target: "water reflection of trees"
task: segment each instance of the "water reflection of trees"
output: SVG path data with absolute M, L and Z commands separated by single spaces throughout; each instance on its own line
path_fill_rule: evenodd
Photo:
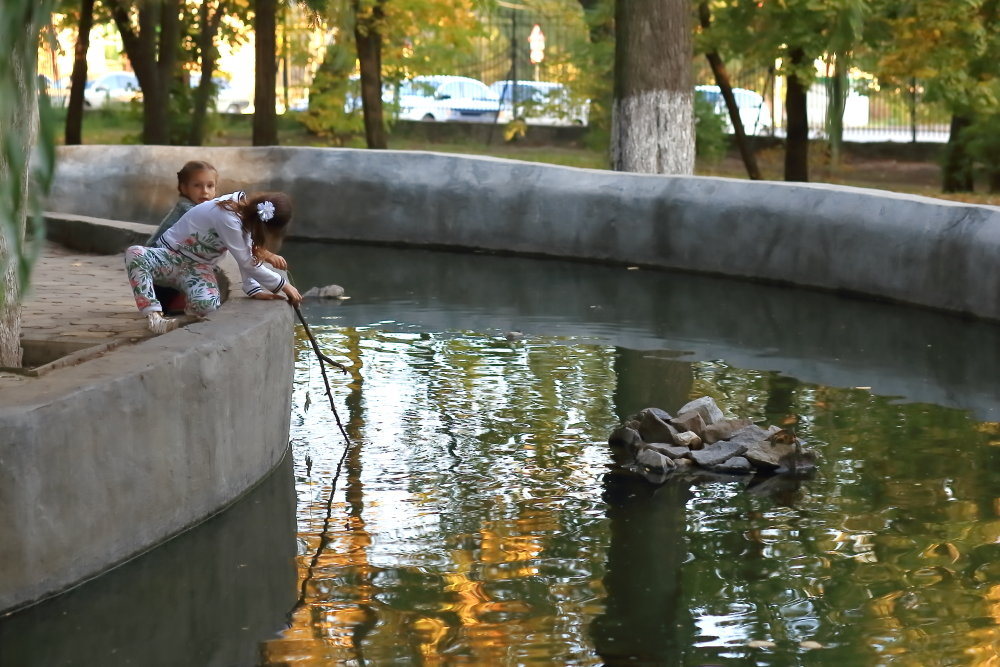
M 1000 502 L 997 498 L 998 428 L 933 406 L 897 404 L 861 389 L 820 388 L 772 373 L 739 370 L 721 362 L 682 363 L 673 356 L 554 341 L 511 343 L 472 334 L 434 335 L 366 329 L 326 332 L 328 348 L 365 365 L 365 393 L 352 394 L 351 435 L 364 442 L 364 455 L 351 460 L 350 483 L 338 500 L 339 528 L 331 538 L 309 615 L 296 616 L 281 641 L 267 646 L 273 663 L 293 656 L 303 665 L 332 660 L 510 662 L 513 655 L 580 664 L 654 654 L 678 664 L 749 658 L 763 664 L 796 662 L 809 650 L 816 664 L 991 663 L 1000 612 Z M 819 476 L 779 495 L 754 495 L 738 485 L 710 484 L 672 491 L 667 488 L 617 504 L 600 500 L 599 476 L 608 460 L 604 439 L 617 418 L 649 402 L 672 410 L 689 396 L 711 394 L 734 415 L 790 425 L 825 457 Z M 316 520 L 304 522 L 305 552 L 316 545 Z M 314 411 L 302 419 L 304 438 L 324 423 Z M 654 593 L 638 589 L 629 569 L 645 573 Z M 645 605 L 657 606 L 656 617 L 634 616 Z M 299 396 L 311 379 L 298 378 Z
M 997 450 L 988 444 L 996 435 L 996 425 L 975 424 L 963 413 L 925 405 L 897 404 L 861 389 L 839 389 L 774 382 L 774 378 L 709 364 L 700 366 L 697 380 L 726 395 L 741 397 L 750 416 L 781 419 L 774 406 L 782 404 L 801 435 L 824 451 L 823 473 L 800 489 L 791 507 L 783 507 L 768 499 L 697 492 L 689 514 L 697 523 L 689 534 L 693 557 L 686 569 L 695 617 L 729 624 L 719 638 L 704 642 L 703 654 L 741 655 L 739 644 L 757 640 L 776 642 L 779 651 L 803 652 L 802 641 L 825 645 L 823 663 L 870 664 L 986 664 L 995 658 L 998 612 L 996 596 L 1000 567 L 988 575 L 982 572 L 982 549 L 997 540 Z
M 351 519 L 329 541 L 329 582 L 317 577 L 312 613 L 297 615 L 282 638 L 264 646 L 271 664 L 295 655 L 296 661 L 358 660 L 360 655 L 375 663 L 393 659 L 435 661 L 448 654 L 481 663 L 503 662 L 514 647 L 530 651 L 532 642 L 544 636 L 543 654 L 578 660 L 589 655 L 580 609 L 594 600 L 590 575 L 599 562 L 600 530 L 581 510 L 595 514 L 600 499 L 578 491 L 593 482 L 604 461 L 604 450 L 589 451 L 601 444 L 614 419 L 610 409 L 611 350 L 567 345 L 534 346 L 460 335 L 441 338 L 363 330 L 357 345 L 369 370 L 362 399 L 365 471 L 353 460 L 350 489 L 365 487 L 365 495 L 340 507 Z M 378 617 L 360 654 L 347 630 L 370 601 Z M 403 532 L 398 553 L 391 544 L 380 551 L 378 530 Z M 395 512 L 379 506 L 388 487 L 402 501 Z M 390 514 L 421 514 L 421 529 L 414 530 Z M 343 350 L 347 342 L 333 337 L 323 343 Z M 381 391 L 389 385 L 400 388 L 390 400 Z M 566 636 L 564 647 L 548 643 L 555 636 Z M 394 483 L 379 479 L 388 469 Z

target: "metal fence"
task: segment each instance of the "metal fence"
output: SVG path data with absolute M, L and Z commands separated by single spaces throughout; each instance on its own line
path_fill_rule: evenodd
M 581 13 L 575 20 L 572 14 L 557 15 L 526 9 L 502 9 L 481 18 L 484 37 L 477 41 L 474 55 L 466 58 L 456 57 L 451 73 L 478 79 L 488 85 L 499 97 L 500 121 L 523 117 L 528 123 L 556 125 L 580 125 L 588 122 L 586 91 L 581 82 L 582 76 L 580 52 L 587 39 L 587 28 Z
M 453 73 L 478 79 L 489 85 L 499 81 L 543 81 L 561 84 L 576 94 L 594 90 L 593 73 L 584 71 L 584 51 L 588 33 L 581 16 L 579 22 L 566 15 L 555 15 L 525 10 L 501 10 L 483 19 L 486 36 L 479 44 L 475 58 L 456 61 Z M 943 105 L 925 100 L 922 83 L 915 79 L 902 86 L 882 86 L 873 77 L 857 74 L 851 77 L 843 115 L 843 140 L 857 142 L 946 142 L 949 135 L 950 114 Z M 768 68 L 741 68 L 729 66 L 733 86 L 750 92 L 740 95 L 741 116 L 751 133 L 784 136 L 787 123 L 784 106 L 785 80 Z M 807 111 L 810 134 L 815 139 L 827 138 L 832 79 L 819 76 L 807 93 Z M 702 95 L 710 94 L 716 83 L 703 57 L 697 56 L 693 62 L 694 80 Z M 544 53 L 533 52 L 531 36 L 536 29 L 544 33 Z M 507 107 L 530 103 L 515 90 L 513 100 L 505 98 Z M 586 103 L 585 94 L 577 94 L 567 105 L 578 108 Z M 565 118 L 582 116 L 576 112 L 560 112 Z M 720 104 L 716 109 L 725 117 L 725 107 Z M 746 104 L 758 106 L 752 109 L 742 107 Z
M 843 140 L 855 142 L 946 142 L 950 131 L 950 115 L 943 105 L 925 101 L 921 83 L 915 79 L 905 86 L 881 87 L 873 78 L 860 75 L 850 78 L 843 116 Z M 784 135 L 787 121 L 784 111 L 784 79 L 770 70 L 740 70 L 729 71 L 733 87 L 754 92 L 756 96 L 744 95 L 745 99 L 756 99 L 761 106 L 760 113 L 766 120 L 758 133 L 747 127 L 748 133 Z M 810 134 L 814 139 L 827 138 L 832 79 L 819 76 L 807 92 L 807 112 Z M 707 65 L 695 62 L 695 78 L 702 90 L 714 89 L 715 81 Z M 741 102 L 741 115 L 746 126 L 747 111 Z M 724 106 L 717 109 L 724 113 Z

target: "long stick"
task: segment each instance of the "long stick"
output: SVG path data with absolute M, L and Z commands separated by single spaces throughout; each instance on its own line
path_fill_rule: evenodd
M 348 374 L 347 368 L 343 365 L 333 360 L 321 352 L 317 342 L 303 316 L 299 306 L 296 304 L 292 304 L 299 321 L 303 326 L 315 354 L 320 361 L 320 367 L 330 405 L 339 428 L 348 446 L 350 445 L 350 440 L 343 426 L 333 400 L 332 392 L 326 372 L 324 363 L 335 366 L 341 370 L 344 374 Z
M 339 416 L 334 401 L 330 384 L 326 373 L 325 364 L 330 364 L 337 367 L 347 375 L 346 367 L 334 361 L 320 351 L 318 344 L 302 314 L 298 304 L 292 304 L 299 321 L 303 326 L 315 354 L 320 361 L 320 367 L 328 398 L 337 424 L 345 441 L 345 446 L 332 481 L 326 505 L 326 514 L 322 531 L 320 535 L 320 541 L 307 569 L 307 575 L 301 583 L 299 597 L 290 614 L 292 614 L 305 604 L 307 586 L 314 576 L 314 571 L 320 556 L 328 541 L 327 535 L 332 519 L 333 501 L 338 480 L 347 454 L 352 444 Z

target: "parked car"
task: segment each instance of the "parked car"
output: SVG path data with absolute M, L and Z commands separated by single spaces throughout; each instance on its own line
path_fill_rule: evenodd
M 771 133 L 771 116 L 769 107 L 761 95 L 751 90 L 740 88 L 733 88 L 733 92 L 746 135 L 763 135 Z M 696 94 L 712 104 L 717 114 L 721 115 L 725 119 L 727 131 L 734 132 L 726 105 L 719 86 L 711 85 L 697 85 Z
M 215 86 L 215 108 L 218 113 L 247 114 L 253 113 L 251 102 L 248 95 L 237 92 L 227 80 L 220 77 L 213 77 L 212 81 Z M 190 84 L 193 89 L 199 85 L 201 75 L 193 72 L 190 76 Z
M 516 92 L 517 116 L 524 119 L 526 123 L 540 125 L 570 125 L 583 126 L 587 125 L 589 116 L 589 100 L 574 99 L 567 87 L 561 83 L 523 80 L 515 82 L 508 80 L 503 80 L 492 83 L 491 88 L 501 99 L 502 108 L 512 116 Z
M 398 120 L 436 121 L 496 122 L 500 107 L 499 96 L 481 81 L 472 78 L 459 76 L 435 75 L 431 76 L 419 76 L 402 82 L 398 89 L 398 96 L 390 95 L 389 105 L 396 109 Z M 501 114 L 500 123 L 505 120 Z
M 100 108 L 110 104 L 127 103 L 141 96 L 141 89 L 135 75 L 130 72 L 118 72 L 106 74 L 86 84 L 84 92 L 84 107 L 89 108 Z
M 361 94 L 361 85 L 359 75 L 354 75 L 349 76 L 347 90 L 345 96 L 344 112 L 348 114 L 357 113 L 361 113 L 363 109 L 363 104 Z M 387 113 L 394 108 L 395 90 L 393 85 L 383 81 L 382 88 L 382 99 L 384 108 Z

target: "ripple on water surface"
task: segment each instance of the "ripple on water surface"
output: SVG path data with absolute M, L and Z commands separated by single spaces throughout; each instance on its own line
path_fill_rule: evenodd
M 275 664 L 282 660 L 281 641 L 310 638 L 313 654 L 343 661 L 497 664 L 755 664 L 768 665 L 991 664 L 998 639 L 1000 505 L 997 500 L 1000 429 L 955 407 L 994 415 L 985 369 L 996 371 L 1000 336 L 990 329 L 963 330 L 963 346 L 983 352 L 975 369 L 947 350 L 955 328 L 922 314 L 844 302 L 825 295 L 790 296 L 742 285 L 687 282 L 687 278 L 561 265 L 543 271 L 532 264 L 492 264 L 495 258 L 477 257 L 461 287 L 436 281 L 423 256 L 416 264 L 366 261 L 385 270 L 347 305 L 313 311 L 324 352 L 352 367 L 351 379 L 335 379 L 338 408 L 360 451 L 349 454 L 325 522 L 330 485 L 342 448 L 325 405 L 317 368 L 300 343 L 293 421 L 300 500 L 300 576 L 315 578 L 305 613 L 298 613 L 282 639 L 265 647 Z M 650 405 L 672 409 L 691 397 L 708 394 L 731 414 L 791 427 L 823 456 L 816 476 L 797 483 L 669 483 L 659 487 L 611 474 L 606 438 L 621 416 Z M 745 320 L 717 320 L 698 303 L 755 303 Z M 407 280 L 427 288 L 427 302 L 392 292 Z M 813 383 L 774 369 L 794 369 L 832 382 Z M 310 573 L 309 562 L 320 546 L 322 570 Z M 854 322 L 869 322 L 867 338 L 853 330 Z M 663 315 L 698 312 L 698 322 Z M 869 385 L 908 400 L 872 394 Z M 523 338 L 504 338 L 514 328 Z

